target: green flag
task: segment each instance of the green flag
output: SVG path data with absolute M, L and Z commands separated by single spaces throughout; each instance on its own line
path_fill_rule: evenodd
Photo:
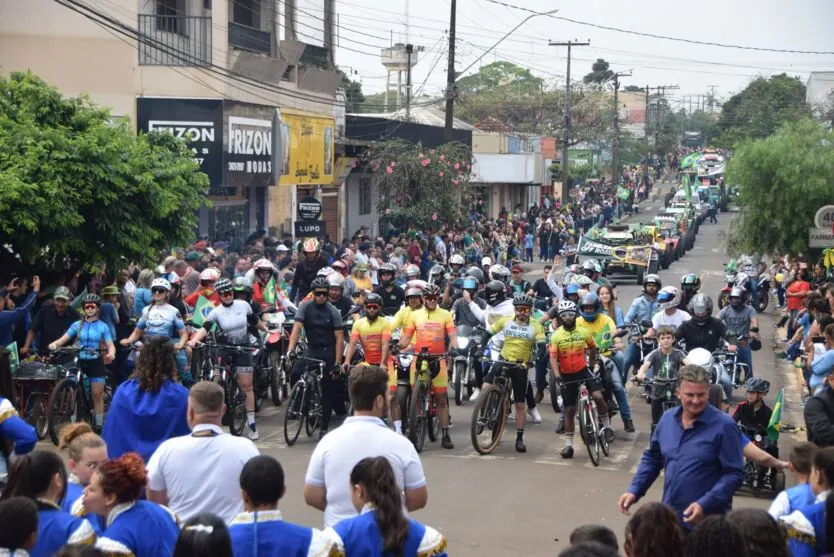
M 691 201 L 692 191 L 692 185 L 689 178 L 688 174 L 684 176 L 683 184 L 685 193 L 685 196 L 688 201 Z
M 768 438 L 774 443 L 777 441 L 781 427 L 781 418 L 783 402 L 784 388 L 779 393 L 773 408 L 771 417 L 767 427 Z
M 9 358 L 10 367 L 12 375 L 16 375 L 20 362 L 17 344 L 16 342 L 13 342 L 6 347 L 10 353 Z
M 627 200 L 630 194 L 629 190 L 621 186 L 618 186 L 616 192 L 617 197 L 621 200 L 623 201 Z
M 202 326 L 210 312 L 214 307 L 210 300 L 201 295 L 198 299 L 195 308 L 192 318 L 192 322 L 196 328 Z
M 277 297 L 275 280 L 273 276 L 264 288 L 263 296 L 265 304 L 270 305 L 274 305 Z

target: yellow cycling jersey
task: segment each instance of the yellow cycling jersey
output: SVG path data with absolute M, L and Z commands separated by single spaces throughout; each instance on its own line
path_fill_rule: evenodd
M 391 330 L 394 330 L 404 328 L 408 323 L 411 316 L 414 311 L 410 306 L 406 305 L 400 309 L 390 321 Z
M 437 354 L 445 352 L 445 340 L 448 335 L 457 331 L 450 312 L 439 307 L 429 312 L 426 307 L 412 313 L 404 332 L 405 337 L 412 335 L 413 344 L 417 352 L 427 349 L 428 353 Z
M 391 326 L 387 319 L 379 315 L 372 324 L 365 316 L 354 323 L 351 331 L 350 342 L 360 342 L 365 354 L 365 361 L 370 364 L 375 365 L 381 365 L 382 350 L 384 343 L 390 342 L 391 338 Z
M 587 329 L 591 334 L 601 354 L 607 357 L 611 355 L 617 328 L 615 323 L 612 318 L 604 314 L 599 313 L 594 321 L 590 322 L 581 317 L 576 320 L 576 326 Z
M 514 315 L 501 318 L 489 327 L 490 334 L 494 334 L 504 331 L 504 344 L 501 350 L 501 355 L 506 361 L 514 363 L 520 361 L 526 364 L 531 360 L 532 352 L 536 343 L 544 343 L 546 339 L 545 331 L 541 323 L 535 320 L 531 320 L 527 323 L 516 322 Z

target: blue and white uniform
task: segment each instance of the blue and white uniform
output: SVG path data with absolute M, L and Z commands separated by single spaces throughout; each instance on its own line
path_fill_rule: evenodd
M 14 454 L 20 455 L 25 454 L 33 450 L 38 440 L 37 435 L 34 428 L 19 416 L 11 401 L 0 396 L 0 442 L 12 444 L 14 448 Z M 4 453 L 0 450 L 0 486 L 5 484 L 8 472 L 8 465 Z
M 105 520 L 103 516 L 99 515 L 90 515 L 86 510 L 83 503 L 83 494 L 85 486 L 81 485 L 77 477 L 70 474 L 68 481 L 66 495 L 64 500 L 61 505 L 61 509 L 77 517 L 87 519 L 98 537 L 105 530 Z
M 93 321 L 79 320 L 72 324 L 66 334 L 71 339 L 77 339 L 79 347 L 83 349 L 78 355 L 79 365 L 92 383 L 105 383 L 105 373 L 104 364 L 99 351 L 102 345 L 113 342 L 109 326 L 103 321 L 97 319 Z
M 51 557 L 65 545 L 69 544 L 92 545 L 95 541 L 96 535 L 89 521 L 62 510 L 52 502 L 38 499 L 38 536 L 34 547 L 29 551 L 30 557 Z
M 144 308 L 136 325 L 137 329 L 143 331 L 145 337 L 164 336 L 173 339 L 176 343 L 179 339 L 179 335 L 185 327 L 183 318 L 179 310 L 170 304 L 157 304 L 153 303 Z M 187 362 L 187 357 L 184 349 L 176 351 L 175 356 L 180 377 L 185 378 Z
M 798 484 L 779 493 L 772 503 L 768 511 L 773 518 L 778 520 L 782 517 L 790 514 L 801 507 L 814 504 L 816 497 L 808 482 Z
M 132 557 L 154 557 L 172 555 L 179 533 L 179 528 L 176 517 L 170 509 L 152 502 L 139 500 L 119 505 L 109 513 L 105 533 L 96 541 L 96 548 L 108 555 L 122 555 Z
M 371 556 L 394 557 L 393 553 L 389 552 L 382 553 L 382 537 L 377 524 L 373 506 L 366 505 L 359 516 L 343 520 L 332 527 L 326 529 L 325 534 L 333 539 L 338 556 Z M 409 528 L 401 557 L 447 557 L 447 542 L 444 536 L 434 529 L 421 524 L 413 519 L 409 519 Z
M 780 518 L 781 523 L 785 526 L 788 538 L 789 548 L 793 557 L 816 557 L 824 554 L 826 546 L 826 530 L 825 503 L 829 492 L 825 491 L 817 496 L 814 503 L 802 507 L 785 516 Z
M 285 522 L 279 510 L 271 510 L 256 512 L 241 512 L 228 524 L 234 557 L 335 557 L 333 540 L 322 532 L 316 529 Z

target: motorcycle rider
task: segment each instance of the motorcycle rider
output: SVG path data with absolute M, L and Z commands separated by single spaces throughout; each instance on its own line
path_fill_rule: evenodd
M 694 296 L 698 293 L 701 285 L 701 279 L 694 273 L 690 273 L 681 277 L 681 300 L 678 306 L 679 309 L 684 310 L 688 310 L 689 304 Z
M 450 272 L 453 278 L 459 278 L 464 274 L 464 270 L 465 260 L 463 256 L 457 253 L 451 256 L 449 260 L 449 264 Z
M 663 284 L 659 276 L 655 274 L 649 274 L 644 277 L 643 284 L 644 293 L 633 301 L 625 317 L 626 324 L 637 323 L 641 323 L 644 321 L 651 321 L 653 316 L 658 312 L 659 308 L 657 301 L 658 292 Z M 639 366 L 640 351 L 636 344 L 632 341 L 629 345 L 625 359 L 624 366 L 626 373 L 633 366 Z
M 293 278 L 290 295 L 290 299 L 299 302 L 303 300 L 311 290 L 311 285 L 320 269 L 328 266 L 328 261 L 321 254 L 321 245 L 317 238 L 306 238 L 302 244 L 302 249 L 303 257 L 297 264 Z
M 462 290 L 462 297 L 456 300 L 452 307 L 451 312 L 457 326 L 465 325 L 473 328 L 481 325 L 481 322 L 472 312 L 469 307 L 469 303 L 475 303 L 482 311 L 486 311 L 487 305 L 486 300 L 478 296 L 478 282 L 474 277 L 468 276 L 463 279 Z
M 253 298 L 253 289 L 248 279 L 244 275 L 236 278 L 232 281 L 233 287 L 234 299 L 243 301 L 249 304 L 252 309 L 253 314 L 260 317 L 264 311 L 264 306 Z M 260 319 L 255 323 L 249 323 L 249 334 L 259 338 L 259 330 L 267 331 L 266 326 Z
M 214 288 L 216 281 L 220 278 L 220 274 L 218 270 L 210 267 L 203 270 L 200 274 L 200 283 L 198 288 L 183 300 L 185 304 L 193 308 L 195 307 L 198 301 L 201 296 L 205 298 L 215 306 L 219 305 L 221 301 Z
M 624 357 L 615 335 L 617 328 L 612 318 L 603 313 L 600 300 L 596 293 L 590 292 L 581 297 L 579 306 L 580 316 L 575 324 L 590 331 L 600 354 L 613 362 L 615 368 L 611 376 L 612 389 L 618 405 L 624 425 L 624 431 L 631 433 L 636 431 L 631 416 L 627 393 L 624 387 L 626 376 L 624 368 Z
M 679 326 L 676 331 L 676 339 L 684 341 L 687 352 L 699 347 L 705 349 L 711 353 L 715 352 L 722 345 L 726 330 L 724 323 L 719 319 L 712 316 L 713 308 L 713 303 L 710 297 L 703 293 L 699 293 L 694 295 L 689 304 L 690 319 Z
M 738 354 L 738 358 L 741 363 L 747 364 L 748 372 L 748 377 L 753 377 L 751 343 L 758 340 L 759 325 L 756 310 L 746 302 L 746 291 L 740 286 L 735 286 L 730 290 L 729 305 L 724 307 L 719 314 L 719 319 L 726 325 L 726 334 L 730 343 L 734 344 Z M 749 335 L 749 339 L 738 340 L 738 337 L 745 337 Z
M 661 310 L 652 317 L 652 323 L 653 325 L 648 334 L 652 337 L 658 328 L 665 325 L 672 327 L 675 330 L 686 321 L 690 320 L 691 316 L 685 311 L 678 309 L 681 296 L 680 290 L 673 286 L 666 286 L 661 289 L 657 299 L 659 307 Z
M 382 314 L 386 316 L 394 316 L 403 304 L 405 297 L 404 289 L 394 283 L 397 269 L 395 265 L 391 263 L 384 263 L 378 269 L 377 274 L 380 284 L 374 292 L 380 296 L 382 300 Z

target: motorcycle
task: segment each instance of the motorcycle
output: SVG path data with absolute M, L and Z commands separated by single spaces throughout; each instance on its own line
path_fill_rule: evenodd
M 645 336 L 648 330 L 652 328 L 652 322 L 649 320 L 644 320 L 639 323 L 632 323 L 628 326 L 630 337 L 630 342 L 636 344 L 639 352 L 639 359 L 634 369 L 635 375 L 641 362 L 643 362 L 648 354 L 657 348 L 657 338 Z M 629 371 L 625 370 L 626 374 Z
M 407 435 L 409 409 L 411 393 L 410 374 L 410 370 L 414 357 L 412 354 L 404 353 L 390 356 L 396 371 L 397 379 L 397 383 L 396 402 L 400 410 L 403 434 Z M 391 345 L 393 347 L 397 345 L 401 337 L 401 332 L 398 330 L 392 334 Z
M 729 296 L 732 289 L 736 284 L 737 273 L 733 264 L 727 264 L 727 270 L 725 274 L 725 279 L 724 281 L 725 285 L 721 290 L 717 299 L 719 308 L 722 309 L 729 304 Z
M 263 341 L 268 365 L 271 371 L 269 381 L 269 390 L 274 406 L 280 406 L 287 397 L 289 390 L 289 366 L 286 360 L 286 351 L 292 326 L 291 322 L 287 328 L 287 318 L 283 312 L 265 313 L 264 321 L 267 329 Z
M 769 274 L 765 273 L 759 276 L 757 284 L 758 298 L 758 303 L 754 309 L 759 313 L 764 312 L 767 308 L 769 301 L 769 293 L 771 286 L 771 278 Z
M 744 479 L 741 487 L 751 490 L 755 496 L 764 491 L 774 493 L 779 493 L 785 489 L 785 476 L 783 471 L 779 470 L 766 468 L 755 462 L 745 459 L 744 472 Z M 759 448 L 765 451 L 775 446 L 768 437 L 743 426 L 739 424 L 739 429 Z
M 468 400 L 472 395 L 474 389 L 480 386 L 476 385 L 475 366 L 480 365 L 480 356 L 482 352 L 482 344 L 479 336 L 473 328 L 465 325 L 461 325 L 457 327 L 458 354 L 453 361 L 453 384 L 456 405 L 461 405 L 464 400 Z

